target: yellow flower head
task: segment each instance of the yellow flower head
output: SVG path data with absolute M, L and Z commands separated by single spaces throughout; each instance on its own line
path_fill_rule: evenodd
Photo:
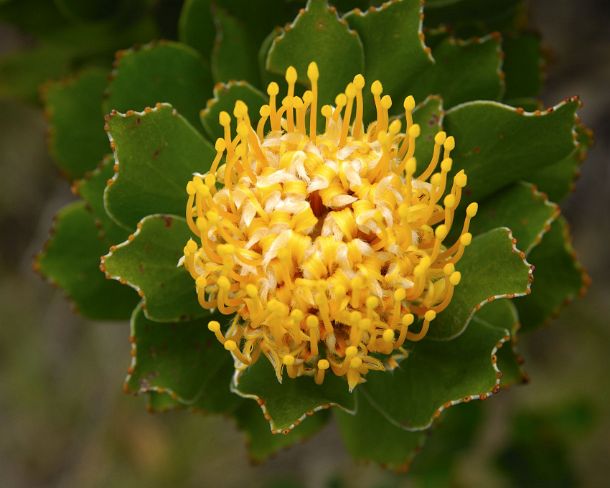
M 402 348 L 405 341 L 419 341 L 425 336 L 437 313 L 446 308 L 461 277 L 455 266 L 472 239 L 467 227 L 478 209 L 475 202 L 468 207 L 460 236 L 455 243 L 445 244 L 467 177 L 461 170 L 448 182 L 454 139 L 443 132 L 436 133 L 433 153 L 418 173 L 414 152 L 420 127 L 413 123 L 414 98 L 409 96 L 404 102 L 406 128 L 387 114 L 393 102 L 377 80 L 371 86 L 377 117 L 366 129 L 363 123 L 363 75 L 358 75 L 335 100 L 335 106 L 322 106 L 323 130 L 318 131 L 318 67 L 311 62 L 307 72 L 312 87 L 300 96 L 295 95 L 296 71 L 292 66 L 286 70 L 287 94 L 278 104 L 279 86 L 273 82 L 268 85 L 269 103 L 260 108 L 260 122 L 253 128 L 245 103 L 237 101 L 233 112 L 237 133 L 232 135 L 230 114 L 222 112 L 219 118 L 225 134 L 215 144 L 217 154 L 208 173 L 194 176 L 187 186 L 186 218 L 198 241 L 190 240 L 184 250 L 184 265 L 195 280 L 198 297 L 202 307 L 236 315 L 227 331 L 222 331 L 219 322 L 211 321 L 208 327 L 234 356 L 237 369 L 244 369 L 265 354 L 281 382 L 284 367 L 291 378 L 308 374 L 321 384 L 327 371 L 346 377 L 351 391 L 369 370 L 383 370 L 386 366 L 379 358 Z

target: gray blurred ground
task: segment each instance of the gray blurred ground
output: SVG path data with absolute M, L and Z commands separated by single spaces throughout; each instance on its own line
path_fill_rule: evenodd
M 31 271 L 31 258 L 44 242 L 54 212 L 72 198 L 67 184 L 58 177 L 46 155 L 43 118 L 36 109 L 0 99 L 0 487 L 253 486 L 293 486 L 279 482 L 297 480 L 309 487 L 328 486 L 371 487 L 410 486 L 409 478 L 395 476 L 373 466 L 354 465 L 345 452 L 332 425 L 313 440 L 282 453 L 266 465 L 256 467 L 249 464 L 243 438 L 230 420 L 181 413 L 150 416 L 144 411 L 144 400 L 123 395 L 121 387 L 129 359 L 128 330 L 125 324 L 89 323 L 72 314 L 64 298 Z M 461 458 L 453 485 L 481 487 L 512 486 L 494 467 L 493 458 L 510 437 L 510 413 L 529 408 L 542 412 L 576 399 L 591 406 L 593 429 L 569 442 L 568 459 L 578 478 L 577 486 L 607 486 L 610 430 L 608 351 L 610 347 L 610 249 L 610 3 L 606 0 L 534 0 L 531 5 L 534 19 L 552 53 L 544 99 L 551 106 L 566 97 L 577 94 L 586 102 L 580 116 L 595 132 L 597 140 L 575 189 L 564 209 L 572 227 L 577 253 L 594 280 L 588 295 L 568 308 L 558 322 L 521 340 L 531 384 L 504 392 L 487 402 L 487 422 L 473 449 Z M 0 53 L 19 47 L 19 39 L 5 29 L 0 30 Z

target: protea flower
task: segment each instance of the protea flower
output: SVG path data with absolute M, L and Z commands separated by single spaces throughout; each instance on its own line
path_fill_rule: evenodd
M 401 121 L 388 116 L 392 100 L 377 80 L 371 86 L 377 117 L 366 129 L 363 122 L 365 78 L 359 74 L 335 100 L 335 106 L 325 105 L 320 110 L 325 122 L 318 134 L 318 67 L 312 62 L 307 71 L 312 86 L 301 97 L 294 95 L 297 73 L 293 66 L 286 69 L 287 95 L 279 103 L 277 82 L 268 85 L 269 102 L 260 108 L 261 121 L 253 128 L 245 103 L 238 99 L 233 110 L 238 134 L 231 134 L 231 116 L 223 110 L 219 116 L 225 136 L 216 140 L 216 156 L 208 173 L 195 176 L 188 185 L 187 222 L 200 244 L 190 239 L 184 250 L 184 264 L 194 278 L 201 307 L 235 317 L 224 334 L 218 321 L 210 321 L 209 328 L 236 359 L 238 369 L 246 367 L 264 354 L 273 366 L 280 383 L 284 366 L 289 376 L 312 375 L 321 384 L 327 369 L 347 379 L 351 391 L 368 371 L 386 369 L 379 355 L 399 354 L 405 341 L 417 342 L 425 337 L 432 320 L 447 307 L 462 276 L 454 267 L 473 238 L 468 229 L 478 204 L 470 203 L 461 231 L 450 245 L 446 243 L 467 178 L 463 170 L 456 173 L 451 184 L 448 177 L 453 165 L 450 156 L 456 142 L 442 131 L 435 134 L 433 151 L 416 176 L 415 146 L 421 127 L 413 122 L 414 98 L 408 95 L 403 102 L 406 127 L 401 131 Z M 413 331 L 415 316 L 422 320 Z
M 395 468 L 407 465 L 434 420 L 450 406 L 484 398 L 524 378 L 514 346 L 520 322 L 528 330 L 545 322 L 587 283 L 570 247 L 566 226 L 555 203 L 567 194 L 590 137 L 576 117 L 578 99 L 570 99 L 544 111 L 537 102 L 540 60 L 537 40 L 518 30 L 520 15 L 511 9 L 499 21 L 490 7 L 452 20 L 461 2 L 431 4 L 427 47 L 420 1 L 394 0 L 379 7 L 340 14 L 323 0 L 312 0 L 298 13 L 291 2 L 270 1 L 270 10 L 252 2 L 240 10 L 219 0 L 213 13 L 218 36 L 214 42 L 201 28 L 211 19 L 207 2 L 187 1 L 180 25 L 182 43 L 160 42 L 118 53 L 109 83 L 104 72 L 92 71 L 46 91 L 53 153 L 83 199 L 60 211 L 53 237 L 36 263 L 43 273 L 65 289 L 85 316 L 101 319 L 131 319 L 132 357 L 124 389 L 149 395 L 151 411 L 183 407 L 232 415 L 249 436 L 252 456 L 259 459 L 318 430 L 327 420 L 332 406 L 348 449 L 355 458 L 373 460 Z M 440 24 L 445 22 L 472 41 L 455 40 Z M 272 27 L 294 18 L 283 30 Z

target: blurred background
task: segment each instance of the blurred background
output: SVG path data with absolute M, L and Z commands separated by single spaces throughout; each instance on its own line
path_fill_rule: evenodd
M 64 297 L 31 270 L 32 257 L 45 242 L 54 213 L 72 197 L 68 183 L 58 176 L 46 151 L 44 118 L 36 102 L 17 102 L 1 89 L 0 110 L 0 487 L 146 486 L 307 487 L 355 487 L 442 486 L 487 487 L 532 486 L 608 487 L 610 450 L 610 384 L 608 357 L 610 346 L 610 170 L 610 3 L 606 0 L 536 0 L 531 2 L 532 25 L 541 31 L 549 57 L 544 102 L 551 106 L 567 96 L 579 95 L 585 104 L 579 115 L 595 132 L 596 142 L 564 211 L 571 225 L 577 254 L 594 281 L 587 295 L 570 305 L 552 325 L 522 338 L 520 345 L 531 384 L 515 387 L 474 408 L 485 419 L 467 441 L 454 435 L 450 440 L 452 449 L 434 449 L 414 462 L 412 474 L 396 475 L 373 465 L 356 465 L 346 454 L 333 424 L 313 439 L 281 453 L 262 466 L 249 463 L 243 436 L 231 420 L 181 412 L 151 415 L 145 412 L 145 399 L 123 395 L 121 387 L 129 360 L 128 327 L 123 323 L 91 323 L 74 315 Z M 0 57 L 32 47 L 33 41 L 15 27 L 0 22 Z M 50 53 L 41 53 L 38 63 L 55 63 Z M 6 87 L 10 80 L 0 78 L 0 86 Z

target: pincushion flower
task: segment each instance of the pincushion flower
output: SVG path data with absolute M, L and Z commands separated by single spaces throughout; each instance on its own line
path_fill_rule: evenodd
M 543 324 L 587 282 L 571 250 L 566 224 L 553 200 L 561 200 L 569 191 L 577 167 L 590 143 L 590 134 L 576 117 L 577 98 L 544 110 L 537 103 L 540 61 L 537 40 L 519 30 L 517 13 L 499 24 L 491 7 L 482 7 L 468 20 L 454 14 L 463 2 L 432 4 L 423 12 L 418 0 L 393 0 L 379 7 L 341 14 L 322 0 L 312 0 L 298 13 L 291 2 L 272 1 L 272 10 L 220 1 L 213 11 L 217 39 L 200 34 L 211 14 L 206 1 L 186 1 L 180 25 L 182 43 L 160 42 L 118 53 L 109 81 L 105 72 L 91 71 L 47 89 L 51 150 L 81 199 L 60 210 L 50 241 L 35 263 L 41 272 L 63 288 L 84 315 L 96 319 L 131 319 L 132 355 L 124 390 L 148 395 L 153 412 L 182 407 L 231 415 L 250 438 L 250 454 L 258 460 L 317 431 L 334 415 L 349 452 L 357 459 L 372 460 L 394 468 L 406 467 L 436 418 L 451 406 L 484 398 L 524 378 L 514 347 L 520 325 L 526 331 Z M 427 47 L 422 23 L 433 29 L 432 48 Z M 453 39 L 441 23 L 472 40 Z M 100 113 L 105 113 L 105 132 L 101 130 Z
M 425 337 L 431 321 L 447 307 L 462 276 L 454 267 L 473 238 L 468 232 L 470 220 L 476 213 L 477 203 L 470 203 L 461 232 L 453 244 L 445 245 L 467 178 L 463 170 L 456 173 L 451 184 L 447 175 L 453 167 L 450 155 L 456 143 L 442 131 L 435 135 L 432 157 L 416 175 L 415 145 L 421 128 L 413 122 L 414 99 L 410 96 L 404 99 L 406 127 L 401 131 L 401 120 L 390 120 L 391 96 L 382 96 L 383 86 L 378 80 L 371 85 L 377 117 L 365 130 L 363 99 L 364 77 L 359 74 L 335 100 L 335 106 L 325 105 L 320 109 L 325 121 L 323 130 L 317 131 L 319 70 L 314 62 L 307 69 L 312 88 L 299 97 L 294 95 L 297 73 L 293 66 L 286 69 L 287 94 L 279 104 L 277 82 L 268 85 L 269 102 L 260 108 L 261 121 L 253 128 L 244 101 L 236 101 L 234 111 L 237 134 L 231 134 L 231 116 L 223 110 L 219 115 L 225 136 L 216 141 L 217 154 L 208 173 L 195 176 L 187 185 L 186 219 L 198 242 L 190 239 L 184 250 L 184 264 L 194 279 L 201 306 L 234 317 L 228 330 L 223 334 L 218 321 L 210 321 L 209 328 L 236 359 L 239 368 L 246 367 L 264 354 L 274 367 L 277 378 L 281 383 L 284 366 L 289 376 L 313 375 L 317 384 L 323 382 L 326 370 L 345 377 L 352 391 L 368 371 L 386 369 L 379 356 L 398 352 L 406 341 L 417 342 Z M 422 321 L 417 331 L 411 330 L 416 316 Z

